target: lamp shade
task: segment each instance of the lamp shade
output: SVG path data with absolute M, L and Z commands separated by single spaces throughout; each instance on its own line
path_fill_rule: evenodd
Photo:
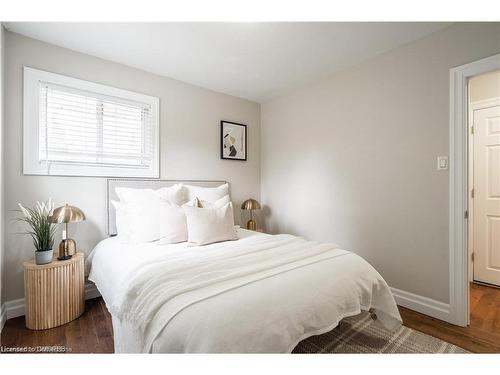
M 241 208 L 243 210 L 252 210 L 261 209 L 259 202 L 254 199 L 247 199 L 242 203 Z
M 66 204 L 66 205 L 56 208 L 53 213 L 51 219 L 52 223 L 61 223 L 78 222 L 86 220 L 85 215 L 82 210 L 77 207 Z

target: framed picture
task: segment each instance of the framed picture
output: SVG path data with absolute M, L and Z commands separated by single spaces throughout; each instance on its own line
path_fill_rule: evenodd
M 247 129 L 246 125 L 227 121 L 221 121 L 221 159 L 239 160 L 246 161 L 247 159 Z

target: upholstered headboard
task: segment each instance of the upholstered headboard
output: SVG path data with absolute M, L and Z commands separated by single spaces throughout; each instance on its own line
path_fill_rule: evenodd
M 193 180 L 170 180 L 148 179 L 107 179 L 107 198 L 106 202 L 107 208 L 107 221 L 108 235 L 112 236 L 116 234 L 116 230 L 115 209 L 111 201 L 114 200 L 118 200 L 115 190 L 116 187 L 121 187 L 138 188 L 136 189 L 145 188 L 158 189 L 164 187 L 168 187 L 178 183 L 182 183 L 187 185 L 191 185 L 205 187 L 216 187 L 227 182 L 225 181 Z

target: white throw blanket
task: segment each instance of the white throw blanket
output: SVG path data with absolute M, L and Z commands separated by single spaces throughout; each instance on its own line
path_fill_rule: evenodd
M 283 311 L 278 305 L 273 312 L 266 304 L 266 319 L 275 316 L 280 325 L 282 319 L 299 322 L 291 324 L 298 332 L 283 332 L 284 338 L 276 340 L 291 347 L 279 347 L 274 343 L 273 351 L 291 351 L 298 341 L 313 334 L 321 333 L 334 327 L 343 317 L 357 313 L 361 309 L 375 308 L 382 322 L 391 328 L 400 321 L 399 313 L 386 283 L 370 265 L 353 253 L 338 249 L 335 245 L 313 242 L 289 235 L 277 235 L 246 238 L 238 241 L 231 241 L 204 247 L 194 253 L 188 248 L 185 253 L 166 254 L 138 266 L 121 286 L 109 309 L 113 315 L 132 329 L 137 346 L 143 352 L 151 352 L 158 337 L 175 321 L 172 331 L 190 322 L 182 322 L 182 312 L 195 305 L 210 301 L 227 293 L 243 290 L 259 282 L 263 284 L 287 279 L 295 274 L 300 279 L 305 272 L 314 272 L 328 266 L 337 275 L 332 275 L 336 285 L 345 280 L 341 291 L 332 290 L 329 280 L 325 280 L 324 302 L 335 306 L 335 316 L 325 317 L 320 315 L 328 312 L 330 307 L 326 306 L 324 311 L 316 311 L 302 302 L 307 298 L 299 297 L 304 306 L 297 307 L 297 312 L 291 311 L 289 317 L 282 317 Z M 179 339 L 172 334 L 170 344 L 163 342 L 159 347 L 175 350 L 180 346 L 187 350 L 192 344 L 195 351 L 224 351 L 223 337 L 198 337 L 197 340 L 207 340 L 206 344 L 181 343 L 175 341 Z M 253 351 L 260 345 L 258 337 L 231 338 L 239 344 L 232 344 L 231 351 Z M 319 315 L 311 321 L 321 320 L 329 323 L 313 332 L 305 332 L 306 322 L 301 321 L 314 314 Z M 253 325 L 253 330 L 265 340 L 269 340 L 261 333 L 266 327 L 255 327 L 257 323 L 246 320 L 233 332 L 245 331 L 245 324 Z M 324 292 L 319 284 L 317 290 L 311 290 L 312 293 Z M 255 306 L 255 317 L 263 306 Z M 336 272 L 334 264 L 342 264 Z M 348 280 L 350 270 L 354 280 Z M 283 283 L 283 292 L 289 292 Z M 245 347 L 246 338 L 251 346 Z M 268 350 L 263 342 L 262 351 Z M 272 327 L 267 327 L 269 332 L 273 331 Z M 290 299 L 295 299 L 290 292 Z M 226 310 L 220 314 L 228 314 Z

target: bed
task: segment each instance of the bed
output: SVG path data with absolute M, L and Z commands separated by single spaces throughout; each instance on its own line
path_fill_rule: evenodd
M 324 333 L 336 327 L 342 318 L 370 310 L 387 329 L 396 329 L 401 323 L 401 318 L 387 283 L 373 267 L 356 254 L 339 248 L 334 244 L 320 243 L 285 234 L 270 235 L 237 228 L 238 239 L 201 246 L 189 247 L 185 242 L 163 245 L 154 242 L 135 245 L 124 243 L 116 237 L 109 237 L 98 244 L 89 257 L 91 264 L 89 280 L 93 281 L 100 292 L 112 317 L 116 352 L 141 353 L 290 353 L 300 341 L 310 336 Z M 135 182 L 111 179 L 108 183 L 108 202 L 113 196 L 114 187 L 123 185 L 168 184 L 175 182 Z M 113 210 L 109 208 L 108 228 L 111 235 L 114 230 Z M 214 186 L 220 182 L 200 182 L 201 186 Z

